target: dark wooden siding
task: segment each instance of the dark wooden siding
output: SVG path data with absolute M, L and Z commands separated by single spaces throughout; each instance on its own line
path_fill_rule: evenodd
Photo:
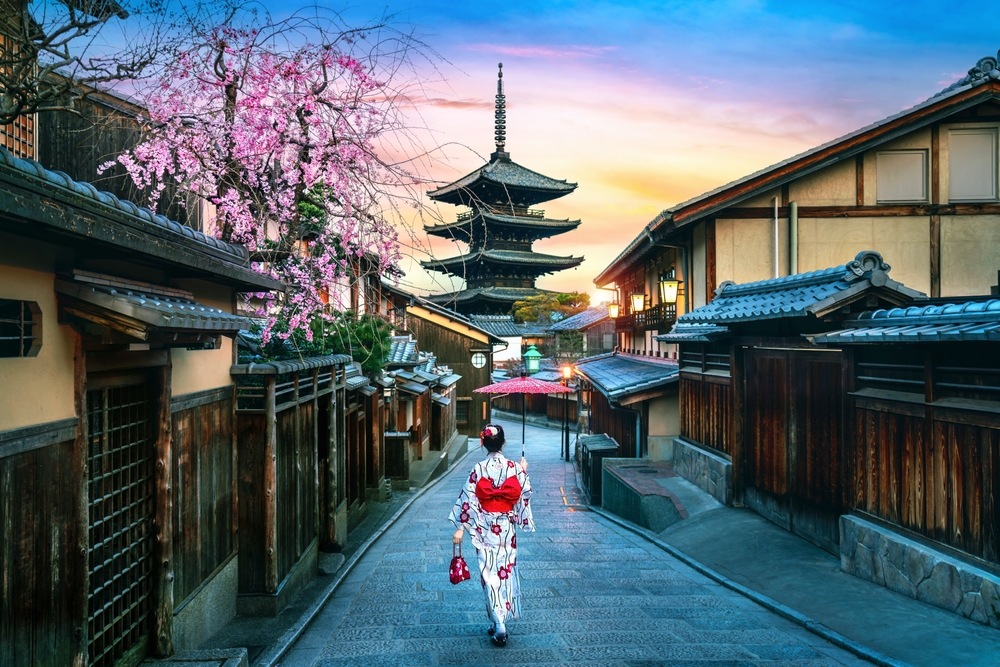
M 235 550 L 233 511 L 234 504 L 233 435 L 233 404 L 232 397 L 172 413 L 174 534 L 174 604 L 179 607 Z
M 591 420 L 590 429 L 593 434 L 606 434 L 620 444 L 620 457 L 633 458 L 637 456 L 636 422 L 639 415 L 635 412 L 612 407 L 605 396 L 594 389 L 591 393 Z
M 688 373 L 681 373 L 679 381 L 680 433 L 687 438 L 708 446 L 732 456 L 733 430 L 733 397 L 731 383 L 731 378 Z
M 489 395 L 474 393 L 473 389 L 491 384 L 492 354 L 484 351 L 491 349 L 489 345 L 435 323 L 420 318 L 409 312 L 407 319 L 409 331 L 414 334 L 421 350 L 435 353 L 438 365 L 449 366 L 456 373 L 462 376 L 456 387 L 456 398 L 469 398 L 468 422 L 459 425 L 459 431 L 476 439 L 490 417 Z M 476 369 L 471 363 L 472 349 L 483 351 L 487 354 L 487 364 L 482 368 Z
M 238 466 L 239 522 L 239 591 L 246 593 L 265 593 L 265 571 L 264 550 L 266 525 L 265 520 L 264 458 L 267 438 L 267 420 L 265 414 L 240 413 L 237 418 Z
M 80 645 L 77 633 L 86 626 L 78 601 L 80 588 L 86 585 L 86 558 L 78 552 L 81 537 L 78 533 L 77 509 L 80 481 L 73 476 L 73 440 L 0 458 L 0 613 L 0 665 L 20 665 L 59 666 L 72 664 Z
M 277 506 L 278 515 L 277 532 L 278 557 L 277 562 L 277 576 L 279 582 L 289 573 L 316 536 L 316 517 L 315 510 L 316 496 L 315 473 L 316 468 L 314 431 L 316 414 L 312 401 L 279 412 L 277 416 Z
M 843 511 L 843 387 L 842 354 L 835 352 L 802 352 L 752 348 L 746 351 L 745 419 L 746 427 L 744 502 L 767 518 L 833 552 L 837 551 L 839 540 L 838 518 Z

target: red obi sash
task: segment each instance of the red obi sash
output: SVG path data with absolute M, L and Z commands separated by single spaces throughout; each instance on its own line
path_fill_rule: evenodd
M 491 480 L 483 476 L 476 485 L 476 495 L 483 509 L 489 512 L 504 513 L 510 512 L 522 493 L 522 488 L 516 476 L 507 478 L 501 487 L 494 487 Z

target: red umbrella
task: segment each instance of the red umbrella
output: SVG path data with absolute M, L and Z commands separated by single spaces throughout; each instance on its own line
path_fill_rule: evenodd
M 569 393 L 573 390 L 561 384 L 544 381 L 522 374 L 521 376 L 475 389 L 474 392 L 492 394 L 538 394 Z M 526 402 L 522 397 L 522 459 L 524 454 L 526 412 L 525 407 Z

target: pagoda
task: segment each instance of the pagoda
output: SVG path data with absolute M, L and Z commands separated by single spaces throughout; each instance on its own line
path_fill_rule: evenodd
M 567 195 L 576 189 L 577 184 L 548 177 L 513 162 L 505 148 L 505 102 L 501 63 L 499 67 L 495 113 L 495 150 L 488 163 L 454 182 L 427 194 L 431 199 L 469 208 L 453 222 L 424 227 L 428 234 L 462 241 L 468 245 L 468 252 L 451 258 L 422 261 L 423 268 L 464 278 L 467 286 L 461 291 L 428 296 L 430 300 L 465 314 L 508 314 L 514 302 L 549 292 L 535 287 L 535 281 L 540 276 L 578 266 L 585 258 L 557 256 L 533 252 L 533 241 L 565 233 L 579 226 L 580 220 L 558 220 L 546 218 L 543 211 L 530 207 Z

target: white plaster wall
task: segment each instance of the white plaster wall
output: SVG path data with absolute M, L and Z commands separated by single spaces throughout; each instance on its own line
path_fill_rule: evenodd
M 774 219 L 716 219 L 716 246 L 717 250 L 716 273 L 717 284 L 730 280 L 742 283 L 775 278 L 774 259 Z M 788 263 L 788 229 L 787 218 L 779 219 L 778 230 L 779 255 L 778 259 L 779 275 L 787 275 Z
M 805 272 L 834 267 L 850 261 L 862 250 L 877 250 L 891 267 L 890 277 L 911 288 L 929 294 L 930 283 L 929 217 L 876 217 L 871 218 L 838 218 L 816 219 L 801 218 L 799 222 L 799 272 Z
M 990 294 L 990 287 L 997 284 L 997 272 L 1000 268 L 1000 216 L 941 216 L 941 296 L 960 296 Z
M 693 275 L 690 284 L 685 285 L 689 299 L 692 301 L 692 306 L 696 308 L 706 305 L 708 298 L 706 292 L 707 270 L 707 252 L 705 223 L 701 222 L 695 227 L 692 234 L 693 250 L 692 255 Z
M 170 354 L 172 369 L 172 392 L 174 396 L 232 385 L 232 379 L 228 370 L 234 362 L 233 349 L 233 341 L 232 337 L 222 336 L 220 349 L 204 350 L 188 350 L 181 348 L 171 349 Z M 174 280 L 172 286 L 192 292 L 195 300 L 206 305 L 218 308 L 226 312 L 233 312 L 233 294 L 231 288 L 213 284 L 198 280 Z
M 789 201 L 795 201 L 800 206 L 853 206 L 856 202 L 856 170 L 855 159 L 851 157 L 789 183 Z

